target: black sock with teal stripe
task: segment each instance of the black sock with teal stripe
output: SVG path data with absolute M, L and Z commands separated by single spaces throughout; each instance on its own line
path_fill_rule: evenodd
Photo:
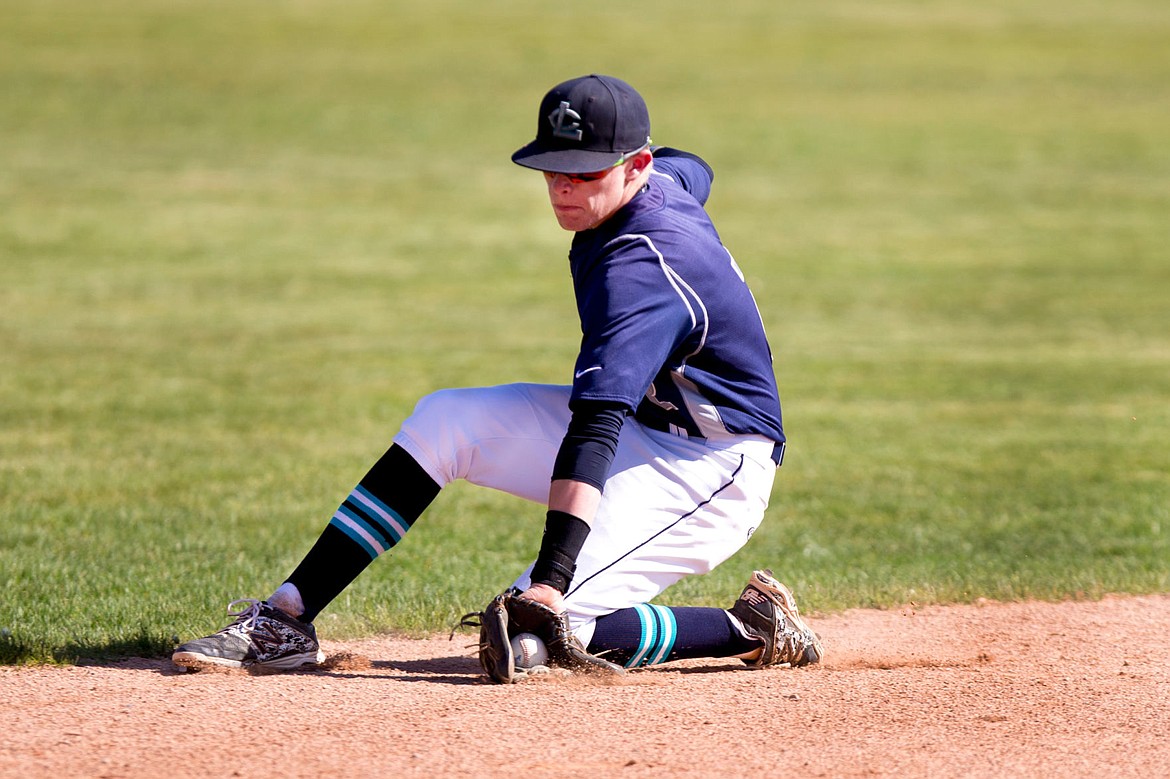
M 287 580 L 299 589 L 305 608 L 301 621 L 310 622 L 376 558 L 397 544 L 439 492 L 440 488 L 406 451 L 394 444 L 370 470 L 341 505 L 313 547 Z
M 596 620 L 594 633 L 588 648 L 590 652 L 630 668 L 657 664 L 680 659 L 731 657 L 759 648 L 760 643 L 745 637 L 734 628 L 726 611 L 718 608 L 698 607 L 667 607 L 644 604 L 608 614 Z

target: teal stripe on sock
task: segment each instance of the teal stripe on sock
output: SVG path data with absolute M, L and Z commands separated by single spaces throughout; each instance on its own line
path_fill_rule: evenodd
M 658 606 L 650 606 L 657 618 L 659 624 L 658 637 L 658 648 L 647 658 L 646 665 L 660 664 L 666 662 L 673 650 L 677 637 L 677 623 L 673 613 L 669 608 Z
M 394 543 L 398 543 L 411 526 L 400 515 L 362 486 L 358 485 L 351 494 L 351 500 L 361 507 L 363 512 L 369 515 L 371 521 L 377 523 L 380 527 L 380 532 Z
M 377 548 L 353 526 L 354 519 L 340 509 L 328 523 L 342 532 L 352 541 L 366 552 L 372 560 L 377 558 L 382 550 Z
M 657 640 L 657 622 L 649 606 L 642 604 L 634 607 L 641 623 L 641 635 L 638 649 L 626 663 L 626 667 L 633 668 L 645 664 L 647 657 L 652 650 Z

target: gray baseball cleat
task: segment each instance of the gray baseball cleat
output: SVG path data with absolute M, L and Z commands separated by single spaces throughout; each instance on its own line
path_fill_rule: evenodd
M 290 670 L 306 664 L 316 664 L 324 661 L 325 656 L 320 648 L 313 625 L 302 622 L 266 602 L 250 599 L 240 599 L 228 604 L 228 614 L 236 618 L 234 622 L 215 634 L 180 645 L 172 655 L 172 661 L 177 665 L 193 668 L 209 665 L 232 667 L 255 667 L 267 670 Z M 232 611 L 241 604 L 246 604 L 237 611 Z
M 756 570 L 729 613 L 738 618 L 751 635 L 763 641 L 764 647 L 759 659 L 744 662 L 756 667 L 783 664 L 801 666 L 819 663 L 823 656 L 823 649 L 818 636 L 801 619 L 794 597 L 788 588 L 774 578 L 770 570 Z

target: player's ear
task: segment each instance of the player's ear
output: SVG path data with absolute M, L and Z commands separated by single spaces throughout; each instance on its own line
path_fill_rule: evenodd
M 647 148 L 630 158 L 629 177 L 631 179 L 638 177 L 651 165 L 653 159 L 653 155 Z

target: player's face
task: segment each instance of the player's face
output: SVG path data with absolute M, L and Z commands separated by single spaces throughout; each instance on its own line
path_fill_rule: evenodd
M 632 170 L 631 161 L 595 174 L 582 174 L 544 173 L 548 188 L 550 201 L 559 224 L 563 229 L 576 232 L 594 228 L 606 220 L 629 200 L 627 189 Z

